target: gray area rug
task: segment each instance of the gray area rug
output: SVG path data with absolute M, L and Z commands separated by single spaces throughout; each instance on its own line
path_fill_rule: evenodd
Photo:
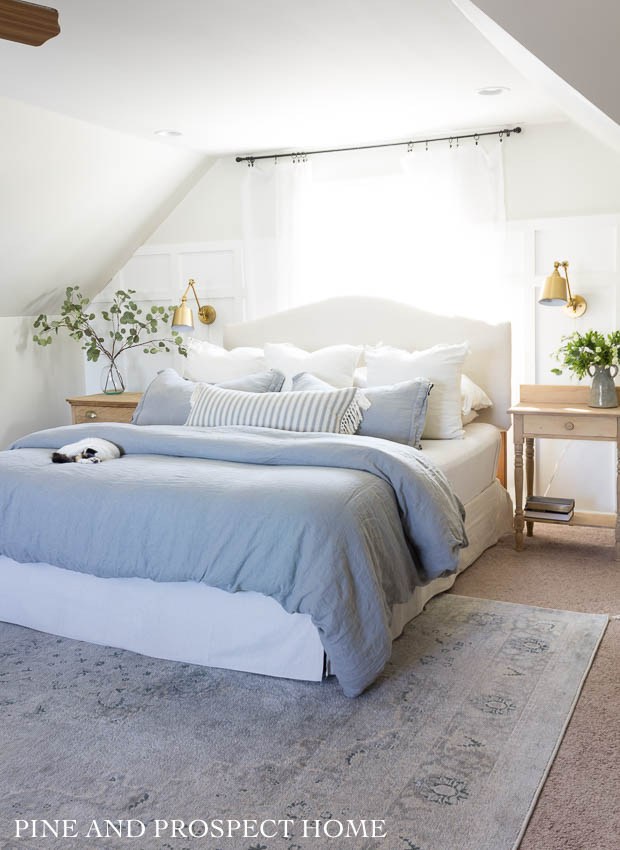
M 604 617 L 447 595 L 434 599 L 395 644 L 392 660 L 377 684 L 356 700 L 345 699 L 336 681 L 302 683 L 162 661 L 0 623 L 0 846 L 3 850 L 119 848 L 123 850 L 303 850 L 346 847 L 355 850 L 509 850 L 516 846 L 564 730 L 606 624 Z

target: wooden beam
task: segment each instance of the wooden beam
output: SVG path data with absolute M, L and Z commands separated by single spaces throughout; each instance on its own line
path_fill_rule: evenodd
M 33 46 L 39 46 L 60 33 L 60 27 L 58 19 L 58 11 L 52 8 L 31 3 L 24 0 L 0 0 L 0 38 Z

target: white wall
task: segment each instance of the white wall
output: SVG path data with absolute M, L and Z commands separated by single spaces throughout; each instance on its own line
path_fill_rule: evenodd
M 58 337 L 50 346 L 43 348 L 32 341 L 32 317 L 0 317 L 0 361 L 1 365 L 0 394 L 2 401 L 0 408 L 0 449 L 6 448 L 15 439 L 34 430 L 71 423 L 70 410 L 65 400 L 68 396 L 81 394 L 84 390 L 84 375 L 82 358 L 78 354 L 78 347 L 71 339 Z
M 241 180 L 247 168 L 246 164 L 235 162 L 234 157 L 220 158 L 196 184 L 179 204 L 146 241 L 146 245 L 152 245 L 241 239 L 242 231 L 241 190 Z
M 614 213 L 620 211 L 620 155 L 574 124 L 568 122 L 526 127 L 522 133 L 504 144 L 505 194 L 507 219 L 518 219 Z

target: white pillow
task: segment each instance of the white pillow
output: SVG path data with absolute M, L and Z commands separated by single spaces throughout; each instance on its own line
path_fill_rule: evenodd
M 206 341 L 188 338 L 186 344 L 188 354 L 184 364 L 184 377 L 196 382 L 219 383 L 244 377 L 266 369 L 263 352 L 260 348 L 241 347 L 229 350 Z
M 343 387 L 352 386 L 354 372 L 363 350 L 363 346 L 354 346 L 346 344 L 330 346 L 311 352 L 306 351 L 288 343 L 267 343 L 264 350 L 265 360 L 268 369 L 274 369 L 283 373 L 287 377 L 283 386 L 283 391 L 291 390 L 293 377 L 302 372 L 309 372 L 335 387 Z
M 368 371 L 368 387 L 378 386 L 412 380 L 418 377 L 424 377 L 433 382 L 433 388 L 430 394 L 426 422 L 423 434 L 424 439 L 447 439 L 462 438 L 464 434 L 461 417 L 461 379 L 463 364 L 469 350 L 468 342 L 455 345 L 437 345 L 424 351 L 410 352 L 388 346 L 368 347 L 365 354 Z
M 362 367 L 357 367 L 354 372 L 353 385 L 362 388 L 368 387 L 368 383 L 367 366 Z
M 479 414 L 474 410 L 469 411 L 471 412 L 462 415 L 462 423 L 464 426 L 469 424 L 475 420 Z
M 461 378 L 461 391 L 462 413 L 464 417 L 471 412 L 489 407 L 493 404 L 482 388 L 475 384 L 467 375 L 463 374 Z

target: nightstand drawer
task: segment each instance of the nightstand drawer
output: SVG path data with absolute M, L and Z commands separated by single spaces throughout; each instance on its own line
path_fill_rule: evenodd
M 129 407 L 120 407 L 89 405 L 82 406 L 72 405 L 72 415 L 74 424 L 78 424 L 100 422 L 106 422 L 129 423 L 133 415 L 135 408 Z
M 616 416 L 594 415 L 586 416 L 574 415 L 537 415 L 523 415 L 523 429 L 525 435 L 590 439 L 615 439 L 617 435 L 618 421 Z

